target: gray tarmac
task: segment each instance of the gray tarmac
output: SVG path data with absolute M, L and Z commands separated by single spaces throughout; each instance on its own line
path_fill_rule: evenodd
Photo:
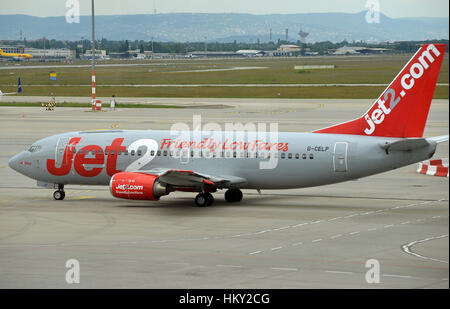
M 216 202 L 211 208 L 194 207 L 194 194 L 175 192 L 157 202 L 140 202 L 115 199 L 111 196 L 107 187 L 67 186 L 65 201 L 53 201 L 51 190 L 39 188 L 34 181 L 11 170 L 7 164 L 10 157 L 27 148 L 37 139 L 65 131 L 93 129 L 168 129 L 176 122 L 192 123 L 193 114 L 202 115 L 202 123 L 213 122 L 278 122 L 280 131 L 308 131 L 357 117 L 368 109 L 371 100 L 327 100 L 177 99 L 137 98 L 136 102 L 185 105 L 186 109 L 120 109 L 94 113 L 82 108 L 61 108 L 51 111 L 30 107 L 0 107 L 0 269 L 0 288 L 369 288 L 449 288 L 449 209 L 449 195 L 448 178 L 416 174 L 417 164 L 356 181 L 308 189 L 262 191 L 260 196 L 256 191 L 245 190 L 241 204 L 226 204 L 221 191 L 215 194 Z M 432 104 L 424 136 L 449 134 L 449 100 L 435 100 Z M 80 262 L 80 284 L 66 284 L 66 261 L 74 258 Z M 367 260 L 376 259 L 380 267 L 380 283 L 367 283 L 366 274 L 374 266 L 366 267 Z M 434 158 L 448 158 L 449 142 L 440 145 Z

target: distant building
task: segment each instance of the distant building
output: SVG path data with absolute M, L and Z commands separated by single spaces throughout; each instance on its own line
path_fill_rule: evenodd
M 280 45 L 280 47 L 275 51 L 268 51 L 264 52 L 269 56 L 276 57 L 289 57 L 296 56 L 301 53 L 301 49 L 299 46 L 290 44 L 283 44 L 285 45 Z
M 53 60 L 66 60 L 75 59 L 76 54 L 75 50 L 65 49 L 67 48 L 59 49 L 40 49 L 30 48 L 26 48 L 25 47 L 24 52 L 32 55 L 35 60 L 40 60 L 44 59 Z
M 95 58 L 98 59 L 105 59 L 107 55 L 106 54 L 106 50 L 95 50 Z M 87 49 L 83 55 L 80 55 L 80 59 L 86 60 L 87 59 L 92 59 L 92 50 L 88 49 L 88 51 Z
M 282 52 L 291 52 L 293 53 L 302 51 L 300 50 L 302 49 L 298 46 L 296 45 L 287 44 L 283 45 L 280 45 L 280 46 L 277 51 Z
M 236 50 L 236 54 L 243 56 L 250 57 L 259 57 L 264 56 L 265 52 L 260 50 L 238 50 L 237 52 Z
M 336 49 L 337 50 L 331 54 L 336 55 L 348 55 L 369 54 L 378 54 L 383 53 L 389 50 L 389 49 L 382 48 L 378 48 L 358 47 L 353 47 L 345 46 L 340 48 Z
M 189 58 L 220 58 L 237 57 L 241 57 L 245 56 L 245 55 L 238 52 L 227 52 L 223 51 L 213 52 L 214 51 L 209 52 L 200 51 L 198 52 L 191 52 L 186 56 L 184 57 Z
M 2 52 L 9 53 L 17 53 L 21 54 L 25 53 L 24 51 L 24 47 L 22 46 L 0 46 L 0 48 L 4 51 Z

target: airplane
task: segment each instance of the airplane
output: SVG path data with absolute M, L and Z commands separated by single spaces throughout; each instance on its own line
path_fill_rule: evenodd
M 22 93 L 23 90 L 22 89 L 21 79 L 19 76 L 18 81 L 18 88 L 16 92 L 4 93 L 0 90 L 0 98 L 1 96 L 16 95 Z
M 359 118 L 308 133 L 280 132 L 267 143 L 267 131 L 262 138 L 245 129 L 240 132 L 216 131 L 214 136 L 207 131 L 185 130 L 175 137 L 171 131 L 135 130 L 81 131 L 58 134 L 44 138 L 32 144 L 30 148 L 12 157 L 9 162 L 10 167 L 20 173 L 36 180 L 39 186 L 56 189 L 52 197 L 57 200 L 63 200 L 65 196 L 64 186 L 69 184 L 109 186 L 111 194 L 118 198 L 133 200 L 157 200 L 173 191 L 196 192 L 195 204 L 200 207 L 213 205 L 214 200 L 213 193 L 219 190 L 225 190 L 225 201 L 233 203 L 243 200 L 242 189 L 285 189 L 311 187 L 348 181 L 388 171 L 433 157 L 438 144 L 449 140 L 449 135 L 423 138 L 423 132 L 446 48 L 445 44 L 424 44 L 414 55 L 368 110 Z M 262 168 L 262 164 L 271 160 L 277 163 L 271 168 Z M 233 142 L 228 136 L 238 136 Z
M 0 47 L 0 56 L 4 57 L 8 57 L 11 58 L 15 60 L 19 60 L 30 59 L 34 57 L 30 54 L 22 53 L 5 53 Z

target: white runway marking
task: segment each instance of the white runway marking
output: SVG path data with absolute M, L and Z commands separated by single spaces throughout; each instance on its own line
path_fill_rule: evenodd
M 241 268 L 244 266 L 230 265 L 216 265 L 216 267 L 232 268 Z
M 351 274 L 349 275 L 353 274 L 353 272 L 339 271 L 327 270 L 324 272 L 328 273 L 343 274 Z
M 401 275 L 387 274 L 382 275 L 385 277 L 403 278 L 404 279 L 411 279 L 414 277 L 409 276 Z
M 261 252 L 263 251 L 256 251 L 254 252 L 248 254 L 251 255 L 262 253 Z
M 298 269 L 296 268 L 280 268 L 274 267 L 270 269 L 274 270 L 289 271 L 298 271 Z
M 442 263 L 448 264 L 448 261 L 441 260 L 429 257 L 423 256 L 419 254 L 414 252 L 411 250 L 412 246 L 413 246 L 417 244 L 432 240 L 444 238 L 450 236 L 447 234 L 438 236 L 434 237 L 431 237 L 420 240 L 413 241 L 409 243 L 402 246 L 402 250 L 406 253 L 420 258 L 434 261 Z
M 334 235 L 329 238 L 335 239 L 338 238 L 342 236 L 342 234 L 336 234 L 338 235 Z

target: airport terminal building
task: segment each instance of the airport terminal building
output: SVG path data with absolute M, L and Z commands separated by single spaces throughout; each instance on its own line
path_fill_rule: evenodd
M 65 48 L 57 49 L 46 49 L 26 48 L 23 46 L 0 46 L 1 49 L 6 53 L 30 54 L 34 57 L 30 61 L 52 61 L 71 60 L 75 59 L 76 55 L 76 51 Z

